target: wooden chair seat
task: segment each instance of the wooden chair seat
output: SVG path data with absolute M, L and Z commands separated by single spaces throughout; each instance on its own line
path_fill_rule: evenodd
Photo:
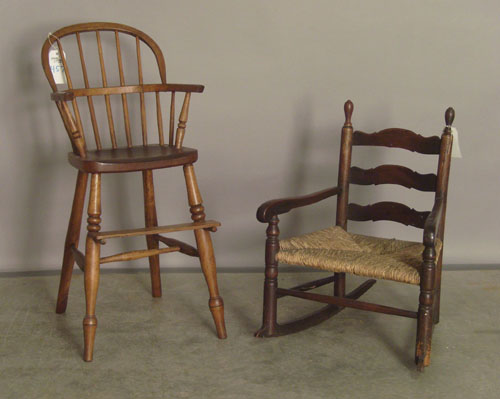
M 141 145 L 128 148 L 104 149 L 87 151 L 85 159 L 72 152 L 68 154 L 69 162 L 76 168 L 87 173 L 97 173 L 126 172 L 165 168 L 195 163 L 198 157 L 197 149 L 185 147 L 178 149 L 172 146 L 160 145 L 153 145 L 143 146 Z
M 280 240 L 280 249 L 276 256 L 277 261 L 287 264 L 312 267 L 328 271 L 336 272 L 349 273 L 370 278 L 383 279 L 418 285 L 420 281 L 422 266 L 422 255 L 425 248 L 421 242 L 416 242 L 367 236 L 349 233 L 338 226 L 329 228 L 296 237 Z M 436 246 L 437 255 L 439 255 L 442 245 L 440 239 Z

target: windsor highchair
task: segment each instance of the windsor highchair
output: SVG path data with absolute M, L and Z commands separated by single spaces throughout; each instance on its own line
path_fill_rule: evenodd
M 191 93 L 201 93 L 205 89 L 202 85 L 173 84 L 167 83 L 164 57 L 158 46 L 147 34 L 126 25 L 111 23 L 83 23 L 62 28 L 49 35 L 42 48 L 42 66 L 53 92 L 51 96 L 59 111 L 74 150 L 68 154 L 70 164 L 78 170 L 75 193 L 66 237 L 56 312 L 63 313 L 66 309 L 74 261 L 85 273 L 86 314 L 83 321 L 84 337 L 84 361 L 92 361 L 97 320 L 95 310 L 101 264 L 149 257 L 153 297 L 161 297 L 159 253 L 180 252 L 190 256 L 199 257 L 210 295 L 209 305 L 219 338 L 226 338 L 223 301 L 218 291 L 215 260 L 210 233 L 220 226 L 219 222 L 205 219 L 205 213 L 193 166 L 198 157 L 197 150 L 183 146 Z M 145 227 L 125 230 L 101 231 L 101 174 L 106 173 L 121 173 L 142 171 L 144 197 Z M 158 227 L 153 180 L 153 169 L 183 167 L 192 222 Z M 101 246 L 108 238 L 146 236 L 147 250 L 137 250 L 101 257 Z M 78 250 L 78 246 L 86 188 L 90 174 L 90 191 L 88 204 L 87 235 L 84 253 Z M 66 84 L 58 87 L 51 69 L 49 54 L 52 47 L 58 50 Z M 146 80 L 144 60 L 149 50 L 151 59 L 156 62 L 159 74 L 157 82 Z M 187 230 L 194 231 L 196 247 L 162 234 Z M 167 92 L 170 96 L 168 138 L 164 134 L 161 99 Z M 158 143 L 151 143 L 148 119 L 153 116 L 157 127 Z M 176 92 L 185 93 L 176 129 Z M 84 126 L 93 132 L 94 149 L 89 149 L 91 139 L 85 135 Z M 134 129 L 134 106 L 137 111 L 140 128 Z M 111 84 L 112 80 L 111 62 L 114 67 L 116 85 Z M 129 70 L 133 70 L 133 78 L 129 79 Z M 147 112 L 153 102 L 153 111 Z M 125 135 L 118 135 L 120 129 Z M 160 242 L 167 246 L 160 248 Z M 91 53 L 95 56 L 84 57 Z
M 353 130 L 351 119 L 354 104 L 348 100 L 344 107 L 346 119 L 342 131 L 338 181 L 338 185 L 309 195 L 268 201 L 259 207 L 257 217 L 260 222 L 268 223 L 266 243 L 263 324 L 255 335 L 259 337 L 279 336 L 299 331 L 322 322 L 347 307 L 413 318 L 417 319 L 417 333 L 415 361 L 419 370 L 430 364 L 432 328 L 439 319 L 442 254 L 450 161 L 452 142 L 451 127 L 455 112 L 449 107 L 445 114 L 446 126 L 441 136 L 424 137 L 406 129 L 388 129 L 369 134 Z M 422 154 L 438 155 L 437 164 L 437 173 L 421 174 L 401 165 L 382 165 L 372 169 L 363 169 L 351 166 L 351 153 L 354 146 L 378 146 L 399 148 Z M 279 240 L 278 216 L 294 209 L 337 195 L 336 226 L 296 237 Z M 434 194 L 434 203 L 431 211 L 420 212 L 399 203 L 386 201 L 364 206 L 349 202 L 349 184 L 364 185 L 395 184 Z M 375 284 L 376 279 L 384 279 L 420 286 L 418 311 L 401 309 L 356 300 Z M 347 220 L 360 221 L 388 220 L 423 229 L 423 242 L 414 242 L 353 234 L 347 231 Z M 299 285 L 290 289 L 278 288 L 278 262 L 294 265 L 307 266 L 333 272 L 332 276 Z M 320 310 L 294 321 L 283 324 L 277 324 L 277 299 L 290 296 L 328 304 Z M 346 272 L 371 278 L 349 293 L 345 292 Z M 306 292 L 329 283 L 334 283 L 333 296 Z

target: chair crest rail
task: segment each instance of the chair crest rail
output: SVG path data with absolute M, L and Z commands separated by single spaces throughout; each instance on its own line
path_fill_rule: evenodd
M 367 133 L 359 131 L 354 131 L 352 145 L 355 146 L 379 146 L 400 148 L 423 154 L 432 154 L 436 155 L 440 153 L 441 139 L 439 136 L 424 137 L 409 130 L 396 128 L 389 128 L 373 133 Z

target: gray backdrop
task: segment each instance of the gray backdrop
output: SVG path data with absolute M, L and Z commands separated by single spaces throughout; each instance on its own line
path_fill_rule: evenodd
M 500 253 L 498 198 L 499 146 L 500 3 L 496 1 L 331 1 L 230 1 L 65 1 L 5 0 L 0 5 L 2 33 L 0 38 L 1 204 L 0 271 L 59 269 L 76 173 L 65 161 L 70 145 L 54 104 L 49 99 L 49 89 L 40 65 L 40 48 L 48 32 L 81 21 L 109 21 L 129 24 L 150 34 L 165 52 L 168 82 L 206 84 L 206 93 L 194 96 L 184 145 L 199 148 L 200 156 L 196 169 L 208 217 L 224 223 L 214 237 L 219 267 L 263 267 L 264 226 L 255 221 L 257 205 L 270 198 L 305 193 L 336 184 L 338 152 L 344 100 L 354 100 L 354 128 L 370 131 L 399 126 L 413 129 L 424 135 L 439 134 L 444 124 L 445 107 L 454 106 L 463 158 L 452 161 L 444 263 L 470 265 L 497 263 Z M 143 222 L 141 177 L 137 174 L 103 177 L 103 229 L 141 226 Z M 182 174 L 179 169 L 159 171 L 155 176 L 160 224 L 189 221 Z M 282 217 L 283 232 L 298 233 L 334 223 L 335 200 Z M 433 201 L 428 195 L 399 188 L 370 191 L 358 186 L 351 194 L 355 202 L 368 203 L 389 198 L 390 193 L 419 210 L 428 210 Z M 354 162 L 362 166 L 407 160 L 416 168 L 424 158 L 397 150 L 390 154 L 361 150 L 354 153 Z M 357 231 L 420 240 L 422 231 L 386 222 L 349 225 Z M 161 257 L 165 267 L 194 267 L 195 259 L 174 255 Z M 110 242 L 103 251 L 141 247 L 143 238 L 119 243 Z M 137 261 L 132 267 L 144 267 L 148 261 Z

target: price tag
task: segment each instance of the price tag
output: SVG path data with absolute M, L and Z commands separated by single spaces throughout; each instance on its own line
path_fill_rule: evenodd
M 63 62 L 58 49 L 52 48 L 49 52 L 49 65 L 54 79 L 56 84 L 66 84 L 66 80 Z M 65 56 L 64 51 L 63 54 Z
M 462 158 L 462 154 L 459 146 L 458 133 L 457 129 L 453 127 L 452 126 L 451 131 L 453 139 L 452 148 L 452 152 L 451 156 L 454 158 Z

